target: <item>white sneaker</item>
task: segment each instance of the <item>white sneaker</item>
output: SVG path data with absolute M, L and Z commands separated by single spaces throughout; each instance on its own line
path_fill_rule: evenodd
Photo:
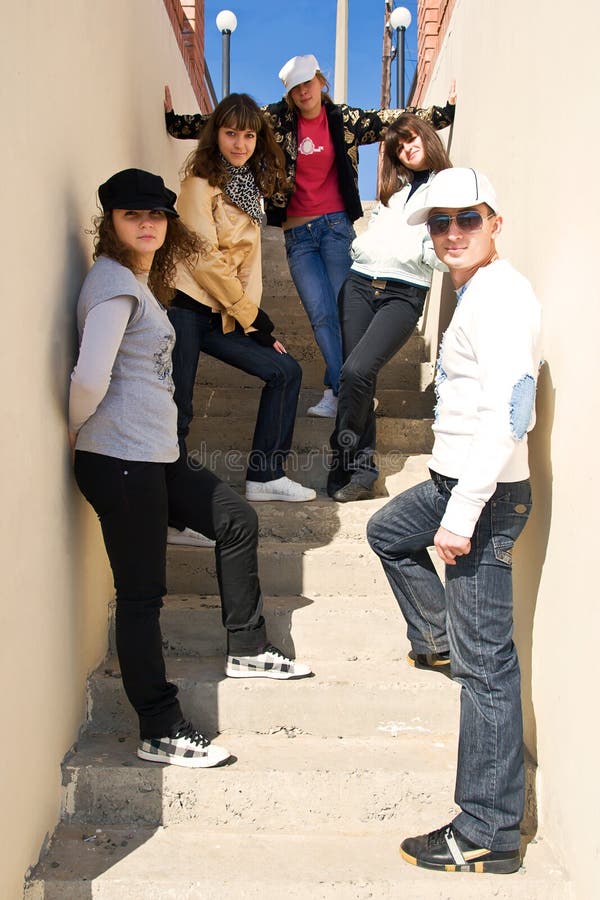
M 246 499 L 250 501 L 271 501 L 304 502 L 314 500 L 316 496 L 316 491 L 305 487 L 284 476 L 278 479 L 267 482 L 246 481 Z
M 167 540 L 167 544 L 184 545 L 199 547 L 214 548 L 216 542 L 210 539 L 199 532 L 187 527 L 181 531 L 176 528 L 168 526 Z
M 307 665 L 285 657 L 283 653 L 272 645 L 268 645 L 261 653 L 253 655 L 243 656 L 229 653 L 226 659 L 225 674 L 230 677 L 238 678 L 257 677 L 263 677 L 282 680 L 305 677 L 312 674 L 311 668 Z
M 224 748 L 212 744 L 189 722 L 184 722 L 175 735 L 157 738 L 148 738 L 140 740 L 137 750 L 137 756 L 145 760 L 192 768 L 216 766 L 229 758 L 231 754 Z
M 307 409 L 307 415 L 317 417 L 337 418 L 338 398 L 334 396 L 332 389 L 325 389 L 322 399 L 314 406 Z

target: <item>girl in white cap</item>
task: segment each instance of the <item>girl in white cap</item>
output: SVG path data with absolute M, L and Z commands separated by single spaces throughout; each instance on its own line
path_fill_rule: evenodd
M 316 406 L 309 408 L 308 415 L 334 418 L 337 412 L 340 372 L 342 364 L 342 345 L 337 306 L 338 293 L 350 269 L 350 246 L 354 237 L 353 222 L 363 214 L 358 188 L 358 146 L 380 141 L 387 126 L 401 114 L 402 110 L 366 110 L 332 102 L 328 92 L 328 84 L 313 54 L 292 57 L 278 73 L 287 91 L 284 99 L 263 108 L 285 156 L 286 171 L 292 189 L 274 194 L 266 203 L 267 224 L 284 227 L 287 257 L 292 277 L 308 316 L 326 365 L 323 397 Z M 165 98 L 167 129 L 176 138 L 198 137 L 206 116 L 180 116 L 173 112 L 170 94 L 167 87 Z M 444 128 L 453 122 L 454 106 L 448 103 L 445 108 L 433 107 L 415 112 L 438 128 Z

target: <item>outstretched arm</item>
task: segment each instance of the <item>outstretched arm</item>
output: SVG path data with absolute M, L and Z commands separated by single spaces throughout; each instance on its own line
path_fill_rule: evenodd
M 411 113 L 430 122 L 437 131 L 450 126 L 454 120 L 456 102 L 457 96 L 455 79 L 450 86 L 447 103 L 444 107 L 432 106 L 427 108 L 413 107 L 408 107 L 404 110 L 394 109 L 356 110 L 359 114 L 356 123 L 356 132 L 359 144 L 370 144 L 382 140 L 386 128 L 405 112 Z
M 204 125 L 209 115 L 202 114 L 180 115 L 176 114 L 173 109 L 172 98 L 169 86 L 165 85 L 164 99 L 165 119 L 167 131 L 171 136 L 181 139 L 198 139 Z

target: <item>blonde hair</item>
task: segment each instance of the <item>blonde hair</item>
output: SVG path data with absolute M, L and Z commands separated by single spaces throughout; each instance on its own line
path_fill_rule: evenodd
M 313 77 L 317 77 L 321 85 L 326 90 L 322 90 L 321 95 L 322 102 L 324 101 L 333 102 L 329 93 L 331 89 L 328 81 L 324 74 L 318 69 Z M 298 111 L 298 107 L 294 102 L 291 95 L 294 88 L 293 88 L 285 94 L 285 100 L 291 111 Z

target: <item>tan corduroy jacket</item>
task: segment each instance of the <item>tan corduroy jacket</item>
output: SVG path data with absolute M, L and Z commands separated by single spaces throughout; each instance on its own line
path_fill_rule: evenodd
M 176 207 L 184 224 L 203 239 L 205 246 L 193 265 L 183 262 L 178 265 L 176 287 L 197 301 L 222 314 L 223 333 L 233 332 L 236 320 L 247 331 L 256 317 L 262 294 L 262 282 L 260 226 L 238 207 L 229 201 L 220 188 L 210 186 L 207 179 L 191 176 L 183 181 Z

